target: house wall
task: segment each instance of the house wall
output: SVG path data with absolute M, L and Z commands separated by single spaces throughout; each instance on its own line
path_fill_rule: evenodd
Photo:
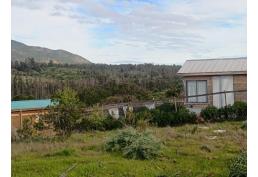
M 183 77 L 184 87 L 184 94 L 186 97 L 186 81 L 189 80 L 207 80 L 207 85 L 208 93 L 213 93 L 212 84 L 212 77 L 214 76 L 185 76 Z M 247 90 L 247 76 L 246 74 L 244 75 L 234 75 L 233 78 L 233 87 L 234 91 L 241 90 Z M 187 103 L 187 99 L 185 99 L 185 105 L 190 108 L 199 110 L 208 106 L 209 105 L 213 105 L 213 97 L 214 96 L 210 95 L 208 97 L 208 103 Z M 247 92 L 235 92 L 234 97 L 234 101 L 247 101 Z
M 188 77 L 183 77 L 184 87 L 184 94 L 186 97 L 186 81 L 189 80 L 206 80 L 207 82 L 207 89 L 208 93 L 212 93 L 212 76 L 186 76 Z M 204 108 L 209 105 L 212 105 L 213 99 L 212 100 L 212 95 L 209 95 L 208 98 L 208 102 L 206 103 L 187 103 L 187 99 L 185 99 L 185 105 L 190 108 L 195 109 L 200 109 Z
M 24 119 L 32 119 L 30 120 L 34 123 L 36 119 L 39 115 L 46 114 L 47 112 L 48 111 L 43 109 L 40 109 L 36 110 L 30 110 L 16 111 L 12 111 L 11 114 L 11 128 L 15 130 L 16 130 L 22 127 L 22 123 Z
M 235 75 L 233 78 L 233 84 L 234 90 L 247 90 L 247 75 Z M 247 92 L 236 92 L 235 95 L 234 99 L 236 100 L 234 101 L 245 101 L 246 103 L 247 99 Z

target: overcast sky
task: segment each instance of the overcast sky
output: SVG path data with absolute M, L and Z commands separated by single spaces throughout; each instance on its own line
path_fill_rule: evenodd
M 53 49 L 63 49 L 80 55 L 95 63 L 109 63 L 113 64 L 126 63 L 182 64 L 187 59 L 211 58 L 226 57 L 237 57 L 246 56 L 246 0 L 132 0 L 12 0 L 12 39 L 31 45 L 45 47 Z

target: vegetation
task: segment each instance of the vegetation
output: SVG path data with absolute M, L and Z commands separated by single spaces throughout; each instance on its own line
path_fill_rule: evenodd
M 69 87 L 77 92 L 80 100 L 83 103 L 87 106 L 91 106 L 97 103 L 108 103 L 125 102 L 138 100 L 161 99 L 166 97 L 166 91 L 175 88 L 177 93 L 179 87 L 174 87 L 179 81 L 176 76 L 177 71 L 179 70 L 180 66 L 176 65 L 156 65 L 148 64 L 134 65 L 130 64 L 120 65 L 92 64 L 71 65 L 65 64 L 43 63 L 36 63 L 33 58 L 29 58 L 24 61 L 18 62 L 12 62 L 12 100 L 29 99 L 43 99 L 52 97 L 56 91 Z
M 238 101 L 239 102 L 235 102 L 232 106 L 230 105 L 220 108 L 219 109 L 213 106 L 209 106 L 205 108 L 201 111 L 201 116 L 207 121 L 216 121 L 235 120 L 246 120 L 247 118 L 247 103 Z
M 240 153 L 234 160 L 233 159 L 230 166 L 230 170 L 229 177 L 246 177 L 247 175 L 247 153 L 245 152 Z
M 181 125 L 187 123 L 195 123 L 196 121 L 196 114 L 190 111 L 184 107 L 180 106 L 176 112 L 175 109 L 175 105 L 167 103 L 164 104 L 151 111 L 152 116 L 150 122 L 154 125 L 156 125 L 160 127 L 168 126 L 172 126 Z
M 120 132 L 116 135 L 106 142 L 105 147 L 106 151 L 111 152 L 118 152 L 122 153 L 123 156 L 132 159 L 138 159 L 142 160 L 146 159 L 150 159 L 154 158 L 158 156 L 160 151 L 160 143 L 149 133 L 151 132 L 138 132 L 131 128 L 130 129 L 124 130 Z
M 52 101 L 53 105 L 51 106 L 48 114 L 46 114 L 45 118 L 47 123 L 53 125 L 55 130 L 59 135 L 64 136 L 70 136 L 73 130 L 75 129 L 77 120 L 81 119 L 81 110 L 80 103 L 75 91 L 68 88 L 65 88 L 62 92 L 61 90 L 56 93 L 52 99 Z
M 124 177 L 136 176 L 142 177 L 175 176 L 186 177 L 193 176 L 197 177 L 210 176 L 229 176 L 231 170 L 227 166 L 242 150 L 246 148 L 246 130 L 241 129 L 242 122 L 228 121 L 217 123 L 208 123 L 204 125 L 186 125 L 174 127 L 168 127 L 160 128 L 154 127 L 148 128 L 152 135 L 159 139 L 162 144 L 161 153 L 155 160 L 137 160 L 125 158 L 119 154 L 106 152 L 102 146 L 111 138 L 116 136 L 120 131 L 116 130 L 108 131 L 99 131 L 71 134 L 73 135 L 63 141 L 53 140 L 52 139 L 46 140 L 28 142 L 12 142 L 12 177 L 24 177 L 28 176 L 39 177 L 43 176 L 46 177 L 61 176 L 64 172 L 67 177 L 88 177 L 86 176 L 107 177 L 117 176 Z M 220 129 L 226 130 L 226 132 L 218 134 L 213 131 Z M 210 152 L 202 149 L 209 148 Z M 65 171 L 72 168 L 69 172 Z
M 105 114 L 104 113 L 104 112 L 97 107 L 94 107 L 92 112 L 88 115 L 83 117 L 77 124 L 77 129 L 81 131 L 86 131 L 99 130 L 103 131 L 104 130 L 109 130 L 121 128 L 124 126 L 123 120 L 121 119 L 115 119 L 109 115 Z
M 19 139 L 26 140 L 30 139 L 33 135 L 34 129 L 33 130 L 33 125 L 30 119 L 24 119 L 22 124 L 22 128 L 17 130 L 17 134 L 19 138 Z

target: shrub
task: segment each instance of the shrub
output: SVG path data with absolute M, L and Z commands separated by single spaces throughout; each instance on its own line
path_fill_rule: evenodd
M 196 121 L 197 116 L 196 115 L 194 112 L 190 112 L 188 109 L 184 108 L 185 109 L 180 109 L 175 113 L 174 120 L 170 123 L 171 125 L 178 124 L 191 123 L 195 123 Z
M 247 118 L 247 103 L 245 102 L 238 101 L 234 103 L 232 107 L 232 108 L 236 115 L 236 119 L 239 120 L 246 120 Z
M 184 107 L 180 107 L 177 112 L 173 112 L 173 108 L 171 112 L 171 109 L 167 104 L 166 106 L 162 106 L 161 110 L 160 107 L 157 109 L 151 111 L 152 116 L 150 121 L 151 123 L 160 127 L 169 126 L 180 125 L 186 123 L 195 123 L 196 121 L 196 114 L 190 111 Z
M 128 146 L 137 138 L 138 134 L 136 130 L 132 128 L 129 128 L 129 129 L 121 131 L 115 136 L 108 141 L 106 142 L 105 147 L 106 151 L 113 152 L 117 151 L 121 151 L 127 146 Z
M 247 154 L 246 152 L 242 152 L 241 154 L 236 157 L 236 158 L 231 161 L 231 164 L 229 168 L 230 170 L 229 177 L 246 177 L 247 175 Z
M 24 119 L 23 121 L 22 128 L 21 128 L 17 130 L 17 134 L 20 139 L 24 139 L 25 140 L 30 139 L 33 135 L 34 130 L 33 127 L 32 123 L 30 119 Z
M 214 106 L 209 106 L 201 110 L 201 116 L 207 121 L 214 121 L 218 119 L 219 115 L 219 110 Z
M 171 125 L 171 120 L 174 119 L 174 114 L 162 111 L 158 110 L 160 109 L 156 109 L 151 111 L 152 115 L 150 122 L 155 125 L 161 127 L 163 127 Z
M 219 108 L 218 111 L 218 116 L 216 120 L 219 121 L 230 120 L 234 120 L 236 119 L 236 115 L 234 111 L 233 106 L 229 105 L 227 105 L 227 106 Z
M 34 128 L 39 131 L 43 130 L 45 127 L 44 122 L 40 116 L 38 123 L 37 121 L 34 125 Z
M 135 125 L 137 125 L 139 121 L 148 123 L 150 120 L 152 116 L 151 112 L 146 108 L 146 109 L 143 110 L 143 111 L 135 113 Z
M 150 159 L 154 158 L 158 156 L 160 151 L 160 143 L 148 132 L 139 133 L 134 129 L 131 128 L 120 132 L 112 138 L 106 142 L 105 147 L 106 151 L 111 152 L 118 152 L 122 153 L 123 156 L 130 159 L 138 159 L 142 160 L 146 159 Z
M 161 105 L 156 108 L 157 109 L 163 112 L 175 112 L 175 108 L 172 104 L 168 103 L 165 103 Z
M 206 121 L 215 121 L 234 120 L 246 120 L 247 118 L 247 104 L 244 102 L 236 101 L 232 106 L 230 105 L 220 108 L 219 109 L 213 106 L 209 106 L 203 109 L 202 108 L 201 115 Z
M 122 128 L 124 127 L 124 121 L 121 119 L 115 119 L 111 116 L 109 116 L 105 118 L 103 122 L 103 127 L 104 125 L 105 130 L 110 130 Z
M 81 131 L 99 130 L 101 131 L 106 130 L 111 130 L 121 128 L 123 128 L 125 123 L 124 123 L 123 119 L 115 119 L 111 116 L 107 116 L 101 113 L 95 112 L 88 116 L 81 119 L 81 121 L 77 123 L 77 129 Z

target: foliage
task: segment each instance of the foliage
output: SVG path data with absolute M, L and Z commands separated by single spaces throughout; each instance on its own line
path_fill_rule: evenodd
M 119 102 L 120 101 L 126 102 L 134 100 L 143 100 L 150 99 L 167 90 L 174 87 L 173 85 L 176 84 L 176 74 L 180 66 L 176 65 L 171 66 L 147 64 L 133 65 L 129 64 L 123 65 L 88 64 L 74 65 L 48 63 L 37 63 L 34 61 L 27 61 L 25 62 L 12 62 L 12 99 L 19 99 L 31 96 L 36 99 L 50 98 L 55 92 L 66 87 L 71 88 L 78 92 L 79 98 L 85 105 L 90 106 L 99 103 Z
M 103 112 L 98 108 L 100 107 L 94 107 L 92 112 L 86 117 L 82 120 L 82 124 L 84 125 L 84 129 L 87 130 L 105 130 L 104 123 L 105 118 L 106 118 Z
M 43 119 L 43 117 L 40 117 L 37 123 L 36 121 L 33 126 L 35 129 L 40 131 L 44 129 L 45 127 Z
M 104 122 L 103 122 L 105 130 L 110 130 L 123 128 L 125 123 L 124 122 L 122 118 L 116 119 L 115 119 L 111 116 L 107 116 L 104 120 Z
M 179 106 L 177 111 L 176 113 L 175 108 L 173 104 L 165 103 L 153 110 L 151 110 L 151 119 L 150 121 L 151 123 L 160 127 L 169 126 L 179 125 L 187 123 L 195 123 L 196 121 L 196 114 L 192 112 L 189 111 L 189 110 L 182 106 Z
M 236 158 L 231 161 L 229 169 L 230 169 L 229 177 L 246 177 L 247 175 L 247 153 L 245 152 L 243 152 L 236 157 Z
M 103 111 L 97 106 L 95 106 L 90 114 L 84 117 L 79 121 L 77 122 L 77 126 L 75 127 L 81 131 L 99 130 L 103 131 L 104 130 L 109 130 L 121 128 L 124 126 L 124 123 L 122 119 L 115 119 L 111 116 L 109 115 L 105 115 Z
M 203 118 L 207 121 L 212 121 L 217 119 L 219 114 L 218 109 L 214 106 L 208 106 L 200 111 L 202 112 L 200 113 Z
M 237 119 L 240 120 L 246 120 L 247 118 L 247 103 L 245 102 L 238 101 L 234 103 L 232 107 L 233 107 L 233 110 L 236 115 Z
M 60 136 L 70 136 L 75 127 L 77 120 L 81 118 L 80 102 L 78 98 L 77 93 L 73 90 L 69 88 L 65 88 L 65 89 L 61 91 L 61 90 L 57 92 L 53 98 L 51 100 L 53 104 L 50 108 L 49 115 L 48 113 L 45 117 L 48 123 L 51 123 Z
M 25 140 L 30 139 L 33 135 L 34 132 L 32 123 L 30 119 L 24 119 L 22 124 L 22 128 L 17 130 L 17 134 L 19 138 Z
M 28 95 L 17 95 L 13 97 L 12 100 L 12 101 L 25 100 L 31 100 L 36 99 L 31 95 L 26 96 Z
M 131 129 L 124 130 L 120 132 L 116 135 L 106 142 L 105 147 L 106 151 L 111 152 L 121 152 L 124 157 L 132 159 L 138 159 L 142 160 L 146 159 L 150 159 L 154 158 L 158 156 L 160 152 L 160 143 L 148 132 L 138 133 L 135 129 L 129 128 Z
M 182 108 L 180 109 L 175 113 L 174 120 L 172 120 L 171 125 L 175 125 L 174 124 L 178 125 L 188 123 L 196 123 L 197 116 L 196 115 L 194 112 L 190 112 L 189 110 L 185 108 Z
M 244 102 L 236 101 L 232 106 L 230 105 L 224 106 L 226 107 L 217 108 L 213 106 L 209 106 L 203 109 L 202 108 L 201 115 L 206 121 L 215 121 L 234 120 L 246 120 L 247 118 L 247 104 Z
M 179 97 L 180 95 L 183 91 L 183 84 L 182 80 L 176 77 L 175 80 L 174 80 L 172 85 L 166 93 L 166 96 L 169 97 Z

